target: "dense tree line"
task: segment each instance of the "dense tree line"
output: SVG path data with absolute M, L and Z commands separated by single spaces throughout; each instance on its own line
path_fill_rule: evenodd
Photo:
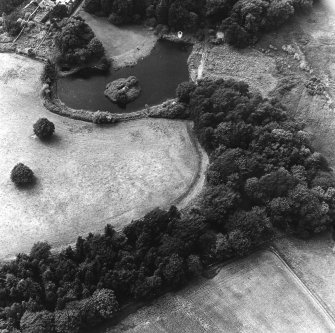
M 232 226 L 246 223 L 246 218 L 240 218 L 240 211 L 246 211 L 253 216 L 253 222 L 267 220 L 271 225 L 304 237 L 323 230 L 334 220 L 335 196 L 335 180 L 325 158 L 320 153 L 315 152 L 309 140 L 309 134 L 303 130 L 303 125 L 288 116 L 284 107 L 275 99 L 263 99 L 260 94 L 251 93 L 247 84 L 242 82 L 218 80 L 214 82 L 205 80 L 195 85 L 191 83 L 182 83 L 176 92 L 180 100 L 188 104 L 200 140 L 211 155 L 211 163 L 207 173 L 208 187 L 203 197 L 201 210 L 207 222 L 220 231 L 229 231 Z
M 151 299 L 172 288 L 177 288 L 202 270 L 202 265 L 212 261 L 216 254 L 216 236 L 206 225 L 204 218 L 196 212 L 182 216 L 173 206 L 169 211 L 155 210 L 124 228 L 122 233 L 115 232 L 111 226 L 106 226 L 104 234 L 98 235 L 89 234 L 86 239 L 79 237 L 74 248 L 70 247 L 58 254 L 52 256 L 48 243 L 36 243 L 28 256 L 20 253 L 15 260 L 3 266 L 0 272 L 0 327 L 16 328 L 26 332 L 77 332 L 81 329 L 94 326 L 106 319 L 113 318 L 120 307 L 130 301 Z M 220 251 L 229 256 L 235 252 L 227 239 L 224 251 L 220 245 Z
M 67 19 L 62 20 L 58 27 L 59 29 L 55 36 L 55 44 L 59 51 L 59 56 L 57 60 L 60 64 L 73 65 L 81 65 L 100 58 L 104 55 L 104 49 L 102 44 L 95 36 L 91 29 L 81 17 L 72 17 Z
M 277 27 L 285 22 L 298 11 L 310 9 L 314 0 L 86 0 L 84 8 L 88 12 L 108 16 L 111 22 L 116 25 L 128 23 L 138 23 L 144 20 L 147 25 L 155 27 L 164 25 L 174 30 L 184 30 L 195 31 L 200 30 L 207 26 L 214 28 L 218 28 L 224 31 L 227 42 L 236 46 L 243 47 L 250 43 L 259 32 Z
M 85 238 L 79 237 L 74 247 L 69 247 L 56 254 L 51 254 L 49 245 L 43 242 L 35 244 L 29 254 L 19 254 L 14 261 L 5 264 L 0 270 L 0 328 L 17 329 L 23 332 L 74 333 L 86 328 L 95 326 L 104 320 L 113 318 L 124 305 L 134 301 L 149 300 L 167 291 L 182 286 L 199 274 L 207 265 L 245 254 L 255 247 L 271 239 L 276 228 L 304 237 L 323 230 L 334 220 L 335 181 L 324 157 L 313 150 L 303 126 L 289 117 L 279 101 L 262 98 L 259 94 L 251 93 L 247 84 L 231 80 L 205 81 L 195 84 L 187 82 L 180 85 L 177 90 L 178 100 L 187 108 L 194 122 L 197 135 L 210 155 L 210 162 L 205 190 L 195 206 L 182 213 L 172 206 L 169 211 L 157 209 L 138 220 L 132 222 L 118 233 L 108 224 L 103 234 L 90 234 Z

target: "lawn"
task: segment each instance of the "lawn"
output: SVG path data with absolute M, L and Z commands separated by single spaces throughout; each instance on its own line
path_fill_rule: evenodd
M 0 152 L 1 156 L 0 171 L 0 232 L 2 239 L 0 246 L 0 258 L 9 257 L 16 253 L 29 250 L 35 241 L 47 241 L 56 246 L 63 246 L 76 240 L 77 236 L 102 230 L 106 224 L 110 223 L 118 228 L 158 206 L 165 208 L 171 204 L 186 203 L 185 193 L 196 195 L 191 188 L 196 187 L 197 180 L 203 181 L 203 177 L 199 177 L 199 159 L 194 141 L 189 134 L 189 123 L 181 121 L 143 119 L 111 126 L 100 127 L 93 124 L 60 117 L 45 110 L 39 97 L 40 83 L 38 79 L 43 65 L 33 60 L 10 54 L 0 54 L 0 108 L 1 112 L 0 133 Z M 37 177 L 37 185 L 30 189 L 19 190 L 11 182 L 9 177 L 11 169 L 17 162 L 22 162 L 31 167 Z M 54 140 L 44 144 L 33 135 L 32 126 L 39 117 L 46 117 L 55 123 L 56 133 Z
M 114 68 L 117 68 L 136 64 L 137 61 L 149 54 L 154 47 L 158 39 L 153 32 L 141 26 L 135 26 L 135 25 L 119 27 L 113 25 L 104 17 L 98 17 L 87 13 L 81 9 L 80 14 L 91 28 L 99 40 L 103 43 L 107 56 L 113 58 L 113 64 Z
M 113 333 L 119 332 L 136 333 L 157 333 L 161 332 L 170 333 L 195 333 L 206 332 L 210 333 L 225 332 L 233 333 L 238 332 L 277 332 L 297 332 L 334 332 L 335 324 L 319 304 L 279 257 L 268 251 L 254 253 L 248 257 L 225 266 L 214 278 L 202 281 L 177 293 L 170 294 L 160 299 L 153 305 L 143 308 L 127 318 L 119 325 L 104 332 Z

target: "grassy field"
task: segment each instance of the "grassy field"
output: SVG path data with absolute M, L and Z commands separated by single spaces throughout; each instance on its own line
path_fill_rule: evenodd
M 127 318 L 119 325 L 106 331 L 110 333 L 122 332 L 133 333 L 195 333 L 206 332 L 210 333 L 227 332 L 231 333 L 238 332 L 286 332 L 303 333 L 312 332 L 334 332 L 335 328 L 334 323 L 319 304 L 297 278 L 277 256 L 271 252 L 266 251 L 256 253 L 246 258 L 225 266 L 213 279 L 204 280 L 175 294 L 170 294 L 158 300 L 154 305 L 143 308 Z
M 185 193 L 195 194 L 189 189 L 200 179 L 198 173 L 200 164 L 195 144 L 190 136 L 187 122 L 146 119 L 123 123 L 109 127 L 102 127 L 57 116 L 45 110 L 38 95 L 40 88 L 39 77 L 43 64 L 16 55 L 8 54 L 0 54 L 0 108 L 1 112 L 0 133 L 0 152 L 1 156 L 0 171 L 0 232 L 2 239 L 0 246 L 0 258 L 10 256 L 20 251 L 28 251 L 35 241 L 47 241 L 56 246 L 66 245 L 76 240 L 77 236 L 100 230 L 109 222 L 118 228 L 158 206 L 166 207 L 173 203 L 186 202 Z M 9 176 L 11 170 L 17 162 L 23 162 L 32 168 L 38 179 L 36 186 L 30 189 L 18 190 L 11 182 Z M 32 125 L 38 118 L 45 116 L 56 124 L 56 135 L 51 143 L 44 143 L 33 136 Z
M 242 80 L 261 91 L 264 96 L 266 96 L 277 86 L 277 79 L 275 75 L 275 62 L 273 58 L 266 56 L 262 53 L 255 50 L 248 49 L 242 50 L 237 50 L 227 45 L 222 45 L 209 48 L 207 52 L 207 57 L 204 66 L 203 73 L 203 77 L 216 79 L 223 78 L 232 78 L 236 80 Z
M 103 44 L 108 56 L 113 59 L 113 67 L 117 68 L 125 66 L 134 65 L 139 60 L 149 54 L 155 45 L 158 38 L 150 31 L 148 29 L 141 26 L 134 26 L 118 27 L 113 25 L 104 17 L 98 17 L 89 14 L 82 10 L 81 9 L 80 14 L 90 26 L 96 35 Z
M 333 251 L 334 242 L 331 240 L 331 236 L 328 232 L 308 240 L 301 240 L 293 238 L 282 239 L 276 242 L 276 247 L 282 256 L 292 268 L 297 275 L 306 285 L 321 301 L 335 317 L 335 255 Z

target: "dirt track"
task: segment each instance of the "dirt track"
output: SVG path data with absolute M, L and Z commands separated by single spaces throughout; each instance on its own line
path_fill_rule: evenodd
M 10 256 L 20 251 L 28 251 L 34 242 L 45 240 L 57 247 L 73 242 L 77 236 L 91 232 L 102 230 L 107 222 L 119 227 L 144 214 L 156 206 L 167 207 L 173 203 L 183 206 L 188 199 L 193 197 L 198 190 L 197 184 L 205 179 L 199 177 L 199 157 L 197 149 L 188 132 L 187 122 L 179 121 L 144 119 L 119 124 L 113 127 L 98 127 L 94 125 L 61 117 L 48 112 L 42 107 L 39 95 L 40 86 L 39 77 L 42 65 L 32 60 L 11 54 L 0 54 L 1 67 L 0 72 L 0 107 L 2 119 L 0 126 L 0 149 L 2 160 L 0 167 L 0 232 L 2 236 L 0 247 L 1 258 Z M 11 169 L 17 162 L 22 162 L 30 166 L 36 174 L 38 181 L 35 187 L 25 190 L 19 190 L 10 182 L 9 175 Z M 32 124 L 40 117 L 46 116 L 56 124 L 56 136 L 51 143 L 43 143 L 32 135 Z M 190 194 L 184 198 L 185 191 Z

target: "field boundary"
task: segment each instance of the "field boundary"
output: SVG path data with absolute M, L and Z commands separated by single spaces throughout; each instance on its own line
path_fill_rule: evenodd
M 285 266 L 297 282 L 308 294 L 320 308 L 324 311 L 325 315 L 327 315 L 334 325 L 335 327 L 335 316 L 323 300 L 313 291 L 309 288 L 304 280 L 296 274 L 295 270 L 285 258 L 285 256 L 275 245 L 271 245 L 266 251 L 272 252 L 272 253 L 278 257 L 278 258 Z

